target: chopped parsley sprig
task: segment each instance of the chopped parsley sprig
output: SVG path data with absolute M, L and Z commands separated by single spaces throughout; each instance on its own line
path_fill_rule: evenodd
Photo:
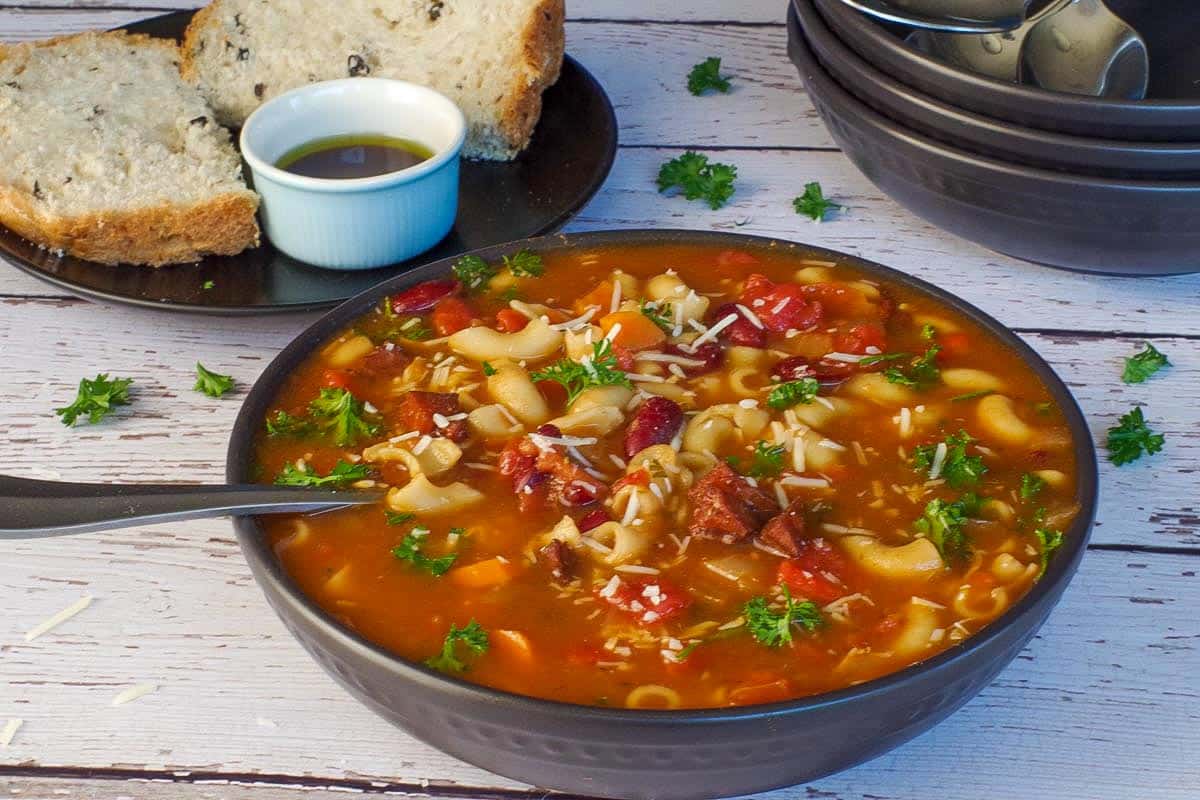
M 541 256 L 527 249 L 521 249 L 511 256 L 506 255 L 502 257 L 503 263 L 515 277 L 540 277 L 544 272 L 544 264 Z
M 535 382 L 544 381 L 553 381 L 563 386 L 567 392 L 567 405 L 571 405 L 586 388 L 614 385 L 632 388 L 632 384 L 625 372 L 617 368 L 616 358 L 612 351 L 611 343 L 607 338 L 593 344 L 593 352 L 591 356 L 587 356 L 580 362 L 565 358 L 543 369 L 532 373 L 531 377 Z
M 462 257 L 453 265 L 452 270 L 455 277 L 467 292 L 473 292 L 483 289 L 495 275 L 497 271 L 483 259 L 474 255 L 467 255 Z
M 338 487 L 370 478 L 369 466 L 365 464 L 352 464 L 339 460 L 328 475 L 324 476 L 299 468 L 292 462 L 286 463 L 274 482 L 280 486 Z
M 783 461 L 786 450 L 784 445 L 771 445 L 765 441 L 757 441 L 751 456 L 751 463 L 742 474 L 753 479 L 777 477 L 783 471 Z M 740 472 L 743 470 L 736 456 L 730 456 L 725 460 L 732 468 Z
M 699 96 L 708 90 L 714 90 L 723 93 L 729 93 L 731 87 L 727 76 L 720 76 L 721 59 L 717 57 L 710 57 L 692 67 L 687 79 L 687 88 L 691 94 Z
M 845 207 L 828 199 L 824 195 L 820 182 L 810 182 L 805 184 L 804 193 L 793 199 L 793 206 L 796 213 L 806 216 L 816 222 L 823 222 L 830 211 L 841 210 Z
M 1039 576 L 1045 573 L 1051 558 L 1063 543 L 1064 537 L 1061 531 L 1039 527 L 1034 530 L 1034 535 L 1038 541 L 1039 545 L 1040 567 Z
M 928 388 L 940 380 L 940 370 L 937 364 L 937 356 L 941 349 L 939 345 L 932 344 L 923 355 L 914 359 L 905 367 L 892 367 L 885 370 L 883 374 L 888 381 L 894 384 L 907 386 L 921 390 Z
M 674 329 L 673 312 L 673 307 L 670 303 L 662 304 L 648 301 L 644 301 L 640 307 L 641 313 L 663 331 L 669 333 Z
M 268 417 L 266 421 L 266 428 L 268 436 L 273 437 L 283 437 L 283 436 L 300 438 L 312 434 L 315 430 L 313 424 L 305 418 L 294 416 L 279 408 L 274 415 Z
M 928 538 L 936 547 L 947 565 L 967 560 L 971 556 L 972 549 L 969 537 L 965 529 L 968 520 L 978 513 L 981 503 L 979 496 L 968 493 L 952 503 L 937 498 L 928 503 L 921 517 L 914 522 L 914 528 Z
M 1121 416 L 1118 425 L 1108 429 L 1107 444 L 1110 461 L 1115 465 L 1120 466 L 1137 460 L 1144 455 L 1152 455 L 1162 450 L 1166 439 L 1163 435 L 1155 433 L 1148 425 L 1144 417 L 1141 407 L 1135 407 L 1129 412 Z
M 196 367 L 197 379 L 193 389 L 210 397 L 218 398 L 231 390 L 234 385 L 234 379 L 230 376 L 215 373 L 205 368 L 201 363 L 197 362 Z
M 782 383 L 773 387 L 767 396 L 767 405 L 773 409 L 780 410 L 791 408 L 799 404 L 808 404 L 813 402 L 817 395 L 820 387 L 819 381 L 811 377 L 806 377 L 798 380 Z
M 468 670 L 468 665 L 458 654 L 462 652 L 469 656 L 479 656 L 487 652 L 489 645 L 488 633 L 475 620 L 471 620 L 465 627 L 459 628 L 452 623 L 444 639 L 440 653 L 426 660 L 425 665 L 444 672 L 460 673 Z
M 723 207 L 735 191 L 733 182 L 737 175 L 736 166 L 714 162 L 710 164 L 707 156 L 688 150 L 682 155 L 663 164 L 656 179 L 660 194 L 677 187 L 688 200 L 702 199 L 714 210 Z
M 967 456 L 967 448 L 974 439 L 964 429 L 945 439 L 946 453 L 941 466 L 940 474 L 952 488 L 963 489 L 976 485 L 988 470 L 981 456 Z M 915 447 L 913 459 L 914 466 L 917 470 L 928 471 L 932 479 L 933 475 L 932 469 L 938 448 L 938 444 L 928 444 Z
M 340 388 L 322 388 L 319 396 L 309 404 L 310 415 L 321 432 L 332 436 L 334 443 L 339 446 L 351 446 L 361 438 L 375 435 L 378 431 L 378 427 L 364 420 L 364 406 L 350 391 Z
M 458 554 L 450 554 L 439 557 L 431 557 L 424 554 L 421 549 L 425 539 L 429 534 L 429 528 L 417 527 L 412 530 L 399 545 L 393 548 L 391 552 L 396 559 L 407 562 L 415 568 L 429 573 L 434 576 L 440 576 L 446 573 L 456 560 Z
M 771 609 L 766 598 L 761 596 L 753 598 L 744 605 L 743 612 L 747 628 L 753 637 L 760 643 L 769 647 L 779 647 L 792 641 L 793 633 L 793 625 L 798 625 L 809 632 L 814 631 L 824 623 L 819 607 L 812 601 L 798 601 L 793 599 L 786 585 L 783 589 L 784 599 L 784 609 L 778 612 Z
M 1161 369 L 1171 365 L 1167 357 L 1151 344 L 1147 342 L 1143 351 L 1125 359 L 1125 365 L 1122 376 L 1123 382 L 1127 384 L 1142 383 Z
M 1019 491 L 1019 496 L 1023 502 L 1030 502 L 1036 498 L 1046 486 L 1046 481 L 1039 476 L 1033 473 L 1024 473 L 1022 476 Z
M 131 378 L 119 378 L 111 379 L 107 373 L 100 373 L 93 379 L 81 379 L 76 398 L 72 404 L 55 410 L 55 414 L 60 417 L 64 425 L 74 426 L 80 417 L 86 417 L 90 424 L 96 424 L 113 411 L 116 407 L 130 404 L 129 389 L 133 382 Z

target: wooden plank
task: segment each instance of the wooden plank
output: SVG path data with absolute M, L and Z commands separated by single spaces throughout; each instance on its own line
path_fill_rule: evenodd
M 622 143 L 636 145 L 669 143 L 684 146 L 712 146 L 725 145 L 784 147 L 835 147 L 808 100 L 798 104 L 794 98 L 805 91 L 786 53 L 786 35 L 782 28 L 607 23 L 568 23 L 568 51 L 596 75 L 609 92 L 620 122 Z M 0 40 L 34 39 L 92 28 L 111 28 L 154 14 L 143 10 L 0 10 Z M 723 56 L 723 73 L 734 76 L 734 88 L 729 95 L 694 97 L 686 89 L 686 77 L 692 66 L 712 55 Z
M 785 18 L 786 4 L 777 0 L 740 0 L 734 5 L 725 0 L 695 0 L 689 3 L 668 2 L 668 0 L 648 0 L 632 3 L 627 0 L 568 0 L 568 12 L 571 17 L 580 18 L 696 22 L 713 21 L 732 21 L 755 24 L 769 23 L 782 24 Z M 199 7 L 205 3 L 194 0 L 77 0 L 65 3 L 60 0 L 0 0 L 0 8 L 11 6 L 34 8 L 52 8 L 70 5 L 88 9 L 121 8 L 170 10 Z
M 24 601 L 0 622 L 3 662 L 1 714 L 22 716 L 27 722 L 0 760 L 11 767 L 81 768 L 200 773 L 197 777 L 297 776 L 298 782 L 443 786 L 495 788 L 520 789 L 519 785 L 457 762 L 396 731 L 345 695 L 301 650 L 266 608 L 223 524 L 198 524 L 6 546 L 0 593 Z M 943 725 L 894 752 L 841 775 L 772 798 L 894 798 L 968 800 L 995 796 L 995 786 L 1014 797 L 1189 800 L 1193 797 L 1200 701 L 1192 676 L 1200 630 L 1193 608 L 1200 595 L 1197 557 L 1093 552 L 1042 633 L 994 685 Z M 86 592 L 98 598 L 82 615 L 30 644 L 22 643 L 22 632 Z M 108 702 L 125 685 L 146 680 L 160 684 L 159 692 L 113 709 Z M 136 794 L 123 785 L 101 795 Z
M 1018 329 L 1069 329 L 1125 334 L 1162 333 L 1200 337 L 1200 314 L 1194 313 L 1200 298 L 1200 275 L 1140 279 L 1080 274 L 1050 269 L 997 254 L 936 229 L 883 195 L 839 153 L 779 151 L 709 151 L 712 158 L 738 165 L 738 190 L 729 206 L 714 212 L 703 204 L 657 194 L 654 181 L 659 165 L 679 151 L 635 148 L 622 150 L 603 190 L 566 229 L 573 230 L 649 227 L 710 229 L 774 236 L 833 248 L 872 259 L 938 284 Z M 792 212 L 791 200 L 809 179 L 821 181 L 828 194 L 852 207 L 846 214 L 819 226 Z M 60 291 L 8 268 L 1 294 L 59 295 Z M 231 330 L 253 325 L 246 320 L 213 323 Z M 1106 373 L 1086 377 L 1103 381 Z

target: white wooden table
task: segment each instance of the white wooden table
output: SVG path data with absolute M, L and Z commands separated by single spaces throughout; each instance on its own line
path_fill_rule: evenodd
M 1200 277 L 1134 280 L 1059 273 L 999 256 L 932 228 L 880 194 L 832 145 L 785 54 L 784 0 L 571 0 L 567 48 L 606 84 L 621 123 L 621 149 L 606 187 L 570 226 L 572 230 L 644 226 L 711 228 L 780 236 L 851 251 L 935 281 L 1013 326 L 1057 368 L 1076 393 L 1098 438 L 1129 406 L 1140 402 L 1169 443 L 1159 456 L 1119 470 L 1102 465 L 1103 503 L 1089 552 L 1061 605 L 1031 646 L 979 697 L 927 735 L 856 769 L 772 797 L 913 800 L 986 800 L 1008 798 L 1193 800 L 1200 796 L 1200 290 Z M 236 547 L 228 521 L 209 521 L 22 544 L 0 544 L 0 721 L 20 717 L 25 723 L 0 755 L 0 797 L 156 797 L 297 800 L 348 791 L 416 797 L 539 798 L 543 793 L 458 762 L 394 730 L 340 690 L 293 641 L 263 601 Z M 237 397 L 212 401 L 191 391 L 196 360 L 249 385 L 276 351 L 315 317 L 310 315 L 235 319 L 172 315 L 85 303 L 0 264 L 0 472 L 91 481 L 219 481 Z M 0 40 L 29 39 L 118 24 L 196 3 L 189 0 L 0 0 Z M 686 147 L 739 166 L 738 194 L 722 211 L 655 194 L 656 167 Z M 77 380 L 101 370 L 134 377 L 137 410 L 100 426 L 66 429 L 50 412 L 73 399 Z M 789 200 L 811 179 L 853 210 L 836 221 L 817 226 L 793 214 Z M 1143 387 L 1120 384 L 1121 361 L 1146 339 L 1169 355 L 1175 367 Z M 721 57 L 737 88 L 728 96 L 693 98 L 684 89 L 689 66 L 713 54 Z M 23 632 L 86 594 L 96 597 L 92 607 L 51 633 L 26 644 Z M 124 687 L 153 683 L 159 691 L 118 708 L 109 703 Z

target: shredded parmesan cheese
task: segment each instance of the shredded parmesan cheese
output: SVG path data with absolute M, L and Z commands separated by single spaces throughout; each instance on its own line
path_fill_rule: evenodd
M 25 642 L 30 642 L 62 624 L 90 606 L 94 597 L 90 595 L 86 595 L 71 605 L 40 623 L 25 633 Z
M 759 329 L 764 329 L 765 327 L 762 321 L 755 312 L 746 306 L 740 303 L 735 305 L 751 323 L 753 325 Z
M 111 702 L 112 707 L 120 706 L 157 691 L 159 687 L 155 684 L 147 683 L 132 686 L 122 691 L 113 698 Z
M 12 718 L 7 721 L 3 729 L 0 729 L 0 747 L 7 748 L 11 743 L 17 732 L 24 723 L 23 719 L 19 718 Z
M 705 331 L 691 343 L 688 349 L 693 353 L 702 344 L 708 341 L 715 339 L 719 334 L 723 330 L 736 322 L 739 315 L 735 313 L 730 313 Z

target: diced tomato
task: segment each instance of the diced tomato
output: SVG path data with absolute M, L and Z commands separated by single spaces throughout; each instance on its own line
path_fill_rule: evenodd
M 587 643 L 580 643 L 569 646 L 564 654 L 566 661 L 572 665 L 589 667 L 604 659 L 605 655 L 603 650 L 598 646 Z
M 636 485 L 642 487 L 648 487 L 650 480 L 649 472 L 645 469 L 640 469 L 615 481 L 612 486 L 612 491 L 614 494 L 622 488 L 629 485 Z
M 608 514 L 604 509 L 597 509 L 586 514 L 578 521 L 577 526 L 581 533 L 585 533 L 598 527 L 611 520 Z
M 776 284 L 761 274 L 754 274 L 747 279 L 741 297 L 742 301 L 762 322 L 767 329 L 776 332 L 784 332 L 788 330 L 807 330 L 819 325 L 823 318 L 822 304 L 811 300 L 805 296 L 804 288 L 795 284 L 784 283 Z
M 350 376 L 346 371 L 335 369 L 328 369 L 324 371 L 322 378 L 322 385 L 327 388 L 334 388 L 350 391 Z
M 418 313 L 430 309 L 441 299 L 456 292 L 459 287 L 458 281 L 447 279 L 424 282 L 409 288 L 391 297 L 390 301 L 393 313 L 402 315 Z
M 936 337 L 936 342 L 941 348 L 939 355 L 948 358 L 955 358 L 965 356 L 970 352 L 970 343 L 968 335 L 959 331 L 954 333 L 940 334 Z
M 847 564 L 843 556 L 824 538 L 815 538 L 801 541 L 799 556 L 780 563 L 777 580 L 788 587 L 793 595 L 812 600 L 820 604 L 826 604 L 850 593 L 848 586 L 837 581 L 844 580 L 847 570 Z M 831 579 L 828 575 L 838 580 Z
M 851 354 L 864 354 L 868 352 L 868 348 L 875 348 L 882 353 L 886 348 L 887 339 L 886 334 L 881 326 L 873 323 L 864 323 L 851 326 L 847 329 L 834 334 L 833 343 L 834 351 Z
M 830 316 L 845 318 L 878 318 L 885 321 L 891 312 L 891 307 L 871 302 L 863 293 L 854 287 L 833 283 L 806 284 L 802 289 L 804 296 L 813 301 L 818 301 Z
M 716 260 L 718 267 L 746 267 L 756 265 L 760 262 L 756 256 L 744 251 L 734 250 L 726 250 L 719 253 Z
M 470 327 L 475 317 L 473 310 L 466 302 L 456 297 L 450 296 L 439 301 L 433 310 L 431 319 L 433 328 L 439 336 L 448 336 L 459 331 Z
M 521 330 L 528 324 L 529 318 L 512 308 L 504 308 L 496 313 L 496 326 L 499 331 L 507 333 L 516 332 Z
M 666 621 L 684 612 L 692 603 L 691 597 L 681 588 L 659 577 L 629 579 L 618 576 L 615 590 L 610 590 L 607 584 L 599 590 L 599 596 L 621 611 L 631 615 L 639 624 L 650 625 Z

